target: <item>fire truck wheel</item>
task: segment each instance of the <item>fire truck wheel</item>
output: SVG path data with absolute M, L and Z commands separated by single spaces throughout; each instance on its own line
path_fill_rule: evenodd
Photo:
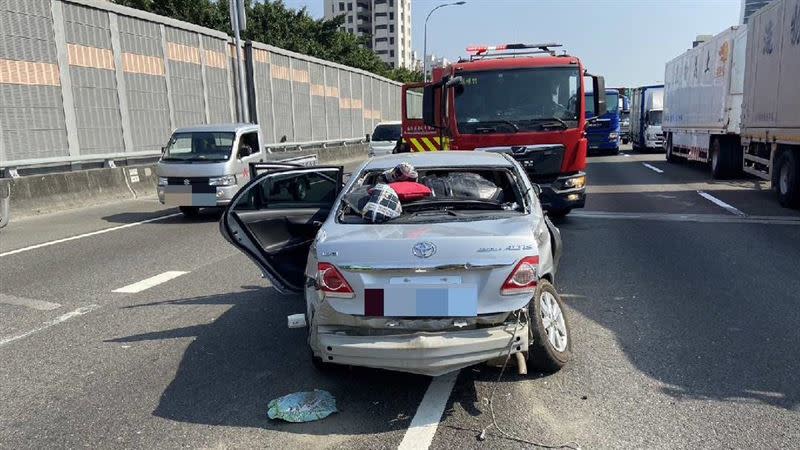
M 530 340 L 528 351 L 528 364 L 539 371 L 554 372 L 562 368 L 572 357 L 572 337 L 563 304 L 556 290 L 548 280 L 541 279 L 534 296 L 528 307 Z
M 775 187 L 780 204 L 785 207 L 800 207 L 800 162 L 797 157 L 796 153 L 790 150 L 785 150 L 780 155 L 777 160 L 775 167 L 775 175 L 773 183 Z

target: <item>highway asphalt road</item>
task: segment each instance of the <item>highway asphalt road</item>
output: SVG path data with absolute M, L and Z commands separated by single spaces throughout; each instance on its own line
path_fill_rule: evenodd
M 220 237 L 215 213 L 188 221 L 150 198 L 15 221 L 0 233 L 0 448 L 84 447 L 105 448 L 420 448 L 529 448 L 529 444 L 503 436 L 492 426 L 483 442 L 476 437 L 492 421 L 487 399 L 492 396 L 498 426 L 521 440 L 553 445 L 572 442 L 583 448 L 796 447 L 800 444 L 800 270 L 800 212 L 780 208 L 761 183 L 750 180 L 709 183 L 707 172 L 695 166 L 666 164 L 662 155 L 625 154 L 590 158 L 588 207 L 560 222 L 566 248 L 556 286 L 567 302 L 576 358 L 558 374 L 518 376 L 512 367 L 498 384 L 499 369 L 477 365 L 441 379 L 349 367 L 320 374 L 308 361 L 304 329 L 287 329 L 286 315 L 303 311 L 302 298 L 280 295 L 265 285 L 254 265 Z M 340 412 L 321 421 L 304 424 L 281 423 L 266 419 L 268 400 L 288 393 L 325 388 L 336 396 Z

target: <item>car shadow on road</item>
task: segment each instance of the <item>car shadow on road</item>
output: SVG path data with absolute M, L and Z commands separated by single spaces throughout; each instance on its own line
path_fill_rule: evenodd
M 289 433 L 323 435 L 353 435 L 378 433 L 407 428 L 429 383 L 429 377 L 367 369 L 334 366 L 322 372 L 312 366 L 306 342 L 306 329 L 287 329 L 286 316 L 304 310 L 303 300 L 297 296 L 282 296 L 270 288 L 243 286 L 240 292 L 172 300 L 139 305 L 128 309 L 207 305 L 232 305 L 227 311 L 210 323 L 115 338 L 107 342 L 125 343 L 183 338 L 195 338 L 184 353 L 174 378 L 162 394 L 153 415 L 175 421 L 199 424 L 265 428 Z M 317 422 L 293 424 L 267 419 L 267 405 L 270 400 L 293 392 L 326 389 L 336 397 L 339 413 Z
M 761 403 L 788 410 L 800 409 L 800 334 L 797 327 L 800 322 L 796 294 L 800 289 L 796 268 L 778 262 L 800 261 L 800 248 L 787 248 L 787 242 L 796 242 L 800 235 L 797 228 L 773 226 L 768 230 L 751 227 L 744 230 L 739 225 L 694 224 L 689 228 L 660 222 L 572 221 L 561 226 L 562 235 L 572 248 L 597 248 L 596 242 L 604 242 L 601 254 L 585 251 L 567 253 L 561 262 L 560 285 L 577 294 L 584 294 L 566 302 L 586 318 L 612 332 L 625 358 L 640 372 L 658 382 L 660 391 L 677 400 L 712 400 L 720 402 Z M 576 352 L 592 352 L 591 343 L 584 343 Z M 743 242 L 741 236 L 753 236 L 753 242 Z M 598 255 L 602 255 L 602 268 L 597 267 Z
M 109 215 L 101 218 L 107 222 L 121 224 L 125 224 L 136 223 L 161 217 L 180 213 L 176 208 L 168 208 L 155 213 L 151 211 L 139 212 L 127 212 Z M 156 220 L 151 223 L 169 224 L 193 222 L 201 223 L 206 222 L 214 222 L 219 220 L 222 214 L 222 209 L 212 208 L 204 208 L 199 211 L 196 217 L 187 217 L 180 215 L 161 220 Z

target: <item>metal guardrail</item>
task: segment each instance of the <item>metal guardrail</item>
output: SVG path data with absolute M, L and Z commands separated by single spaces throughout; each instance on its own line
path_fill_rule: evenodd
M 105 167 L 116 168 L 115 161 L 144 159 L 160 157 L 160 152 L 135 152 L 131 153 L 123 153 L 92 155 L 85 155 L 74 157 L 69 156 L 38 159 L 19 160 L 0 164 L 0 176 L 4 174 L 12 179 L 19 176 L 17 170 L 22 169 L 48 167 L 78 163 L 104 163 Z M 267 153 L 277 153 L 343 146 L 356 145 L 366 143 L 366 138 L 339 139 L 301 142 L 292 142 L 269 144 L 264 146 Z
M 300 150 L 322 148 L 327 148 L 333 146 L 341 146 L 356 145 L 366 143 L 366 139 L 362 137 L 363 138 L 339 139 L 302 142 L 291 142 L 271 144 L 265 145 L 265 149 L 270 153 L 296 151 Z

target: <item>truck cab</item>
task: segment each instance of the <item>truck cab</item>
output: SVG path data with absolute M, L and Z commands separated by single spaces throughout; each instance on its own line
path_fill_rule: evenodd
M 583 207 L 585 201 L 587 140 L 585 136 L 587 121 L 585 95 L 587 79 L 600 94 L 594 101 L 593 109 L 605 115 L 606 107 L 604 77 L 587 74 L 578 58 L 565 54 L 557 55 L 553 49 L 559 44 L 508 44 L 494 47 L 479 46 L 466 48 L 471 57 L 445 67 L 434 69 L 432 82 L 406 85 L 403 89 L 402 110 L 404 148 L 413 152 L 452 150 L 482 151 L 508 153 L 522 164 L 531 180 L 540 186 L 542 206 L 554 217 L 565 215 L 575 208 Z
M 598 117 L 595 115 L 593 107 L 594 103 L 593 97 L 595 93 L 591 92 L 586 93 L 586 110 L 587 120 L 596 117 L 598 118 L 587 125 L 587 135 L 589 143 L 589 153 L 598 152 L 615 154 L 619 153 L 620 141 L 620 97 L 619 92 L 615 89 L 606 89 L 607 111 L 606 113 Z
M 633 149 L 645 151 L 664 151 L 664 135 L 662 129 L 662 120 L 664 100 L 664 85 L 645 86 L 634 89 L 631 114 L 631 128 Z
M 185 216 L 195 216 L 201 207 L 223 207 L 227 205 L 239 189 L 250 180 L 250 163 L 265 161 L 266 152 L 264 142 L 259 126 L 255 124 L 227 124 L 203 125 L 175 129 L 168 143 L 162 150 L 162 155 L 156 166 L 158 181 L 157 191 L 159 200 L 162 204 L 178 207 Z

